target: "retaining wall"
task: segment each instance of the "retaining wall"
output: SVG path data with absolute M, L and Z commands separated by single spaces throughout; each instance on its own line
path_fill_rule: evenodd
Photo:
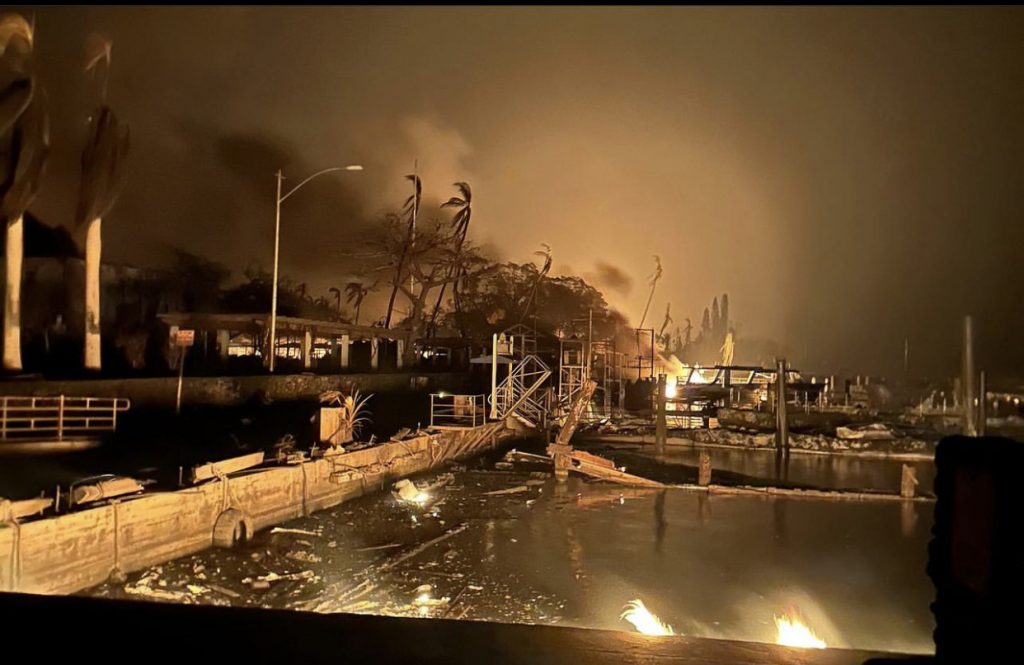
M 514 435 L 500 422 L 476 428 L 444 431 L 299 464 L 254 470 L 189 488 L 112 501 L 109 505 L 18 524 L 0 525 L 0 589 L 33 593 L 67 594 L 102 583 L 114 572 L 126 573 L 206 549 L 214 544 L 214 531 L 219 519 L 243 524 L 249 533 L 341 503 L 384 487 L 390 481 L 435 467 L 444 461 L 477 454 Z

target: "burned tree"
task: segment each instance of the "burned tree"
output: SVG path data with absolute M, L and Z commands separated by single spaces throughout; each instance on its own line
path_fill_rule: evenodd
M 81 157 L 81 180 L 76 219 L 77 225 L 85 227 L 85 279 L 84 364 L 87 369 L 101 370 L 100 296 L 101 286 L 101 227 L 103 218 L 110 212 L 124 185 L 126 160 L 130 143 L 129 125 L 118 120 L 114 112 L 105 102 L 106 83 L 104 74 L 102 102 L 90 117 L 88 137 Z M 109 70 L 110 62 L 109 42 L 105 42 L 99 56 L 93 55 L 87 66 L 87 71 L 104 63 L 105 69 Z
M 45 96 L 32 71 L 33 31 L 22 16 L 13 15 L 0 19 L 0 210 L 5 221 L 6 244 L 3 358 L 4 369 L 17 371 L 22 369 L 21 346 L 21 309 L 20 305 L 23 251 L 24 215 L 36 194 L 48 153 L 48 118 L 45 107 Z

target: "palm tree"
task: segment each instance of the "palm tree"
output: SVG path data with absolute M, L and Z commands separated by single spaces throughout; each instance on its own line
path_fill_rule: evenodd
M 642 329 L 652 301 L 656 286 L 662 275 L 662 267 L 659 256 L 655 255 L 655 270 L 649 278 L 650 291 L 649 295 L 638 329 Z
M 341 310 L 341 290 L 336 287 L 330 287 L 328 292 L 335 296 L 336 308 L 340 314 Z
M 33 29 L 21 15 L 9 15 L 0 20 L 0 213 L 5 221 L 6 240 L 3 363 L 5 369 L 17 371 L 22 370 L 20 304 L 23 250 L 23 216 L 36 194 L 48 153 L 49 143 L 45 95 L 31 71 Z
M 472 190 L 467 182 L 458 182 L 453 184 L 459 191 L 461 196 L 451 198 L 440 206 L 444 208 L 453 207 L 458 209 L 451 221 L 455 244 L 454 261 L 447 271 L 447 280 L 455 279 L 453 290 L 457 308 L 459 303 L 458 282 L 464 271 L 459 262 L 463 246 L 467 237 L 472 211 Z M 433 331 L 448 281 L 441 284 L 436 304 L 430 322 L 429 331 Z
M 543 279 L 550 271 L 553 262 L 550 245 L 541 242 L 544 251 L 535 251 L 534 255 L 539 256 L 544 258 L 544 263 L 535 280 L 521 315 L 520 319 L 520 323 L 525 319 L 534 300 L 539 287 Z
M 354 324 L 358 326 L 361 306 L 370 289 L 362 283 L 358 281 L 352 281 L 345 286 L 345 290 L 348 303 L 353 305 L 355 310 L 354 317 Z
M 101 370 L 100 301 L 101 231 L 102 220 L 112 208 L 124 184 L 125 161 L 129 148 L 130 133 L 128 125 L 119 121 L 110 107 L 102 104 L 89 120 L 89 137 L 82 155 L 82 173 L 77 215 L 77 224 L 86 226 L 85 287 L 85 368 L 95 370 Z
M 401 281 L 402 283 L 405 259 L 415 240 L 416 223 L 420 206 L 422 193 L 422 181 L 415 173 L 404 177 L 413 183 L 414 193 L 404 202 L 403 213 L 409 216 L 408 234 L 396 266 L 396 272 L 392 289 L 388 303 L 384 328 L 390 328 L 391 319 L 395 300 Z

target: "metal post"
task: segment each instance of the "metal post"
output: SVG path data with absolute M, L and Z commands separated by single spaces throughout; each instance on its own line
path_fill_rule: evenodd
M 274 372 L 276 351 L 276 331 L 278 288 L 279 264 L 280 219 L 281 201 L 281 190 L 283 178 L 283 173 L 279 169 L 276 175 L 277 181 L 275 224 L 275 237 L 273 271 L 271 320 L 269 338 L 269 360 L 268 368 L 270 372 Z
M 784 358 L 777 361 L 776 394 L 775 404 L 777 420 L 776 437 L 776 445 L 777 453 L 788 452 L 788 429 L 786 399 L 786 362 Z
M 666 407 L 667 399 L 666 395 L 667 379 L 665 374 L 658 374 L 656 402 L 657 407 L 656 418 L 655 443 L 655 455 L 658 459 L 663 456 L 665 452 L 667 433 L 667 426 Z
M 179 373 L 177 385 L 176 406 L 176 413 L 180 415 L 181 409 L 184 363 L 187 350 L 188 347 L 182 346 L 179 360 Z
M 973 323 L 971 315 L 967 315 L 964 319 L 962 360 L 963 360 L 962 374 L 963 420 L 963 433 L 968 436 L 977 436 L 977 422 L 975 406 L 975 376 L 973 346 Z
M 490 416 L 492 420 L 498 419 L 497 410 L 497 352 L 498 346 L 497 341 L 498 337 L 496 332 L 492 336 L 492 361 L 491 384 L 491 412 Z
M 979 394 L 978 401 L 979 401 L 977 413 L 977 423 L 976 427 L 978 436 L 985 436 L 986 432 L 987 408 L 987 401 L 986 394 L 987 390 L 986 383 L 986 373 L 983 369 L 979 374 L 979 382 L 978 386 Z
M 58 441 L 63 441 L 65 401 L 65 395 L 61 394 L 59 397 L 58 424 Z M 115 407 L 115 415 L 116 413 L 116 399 L 114 403 Z

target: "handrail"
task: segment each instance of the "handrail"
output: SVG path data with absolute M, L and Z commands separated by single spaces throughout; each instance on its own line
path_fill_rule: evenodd
M 118 414 L 130 409 L 130 400 L 123 398 L 91 397 L 80 397 L 60 395 L 40 397 L 0 396 L 0 441 L 12 441 L 50 439 L 61 442 L 70 436 L 77 439 L 93 437 L 116 430 Z

